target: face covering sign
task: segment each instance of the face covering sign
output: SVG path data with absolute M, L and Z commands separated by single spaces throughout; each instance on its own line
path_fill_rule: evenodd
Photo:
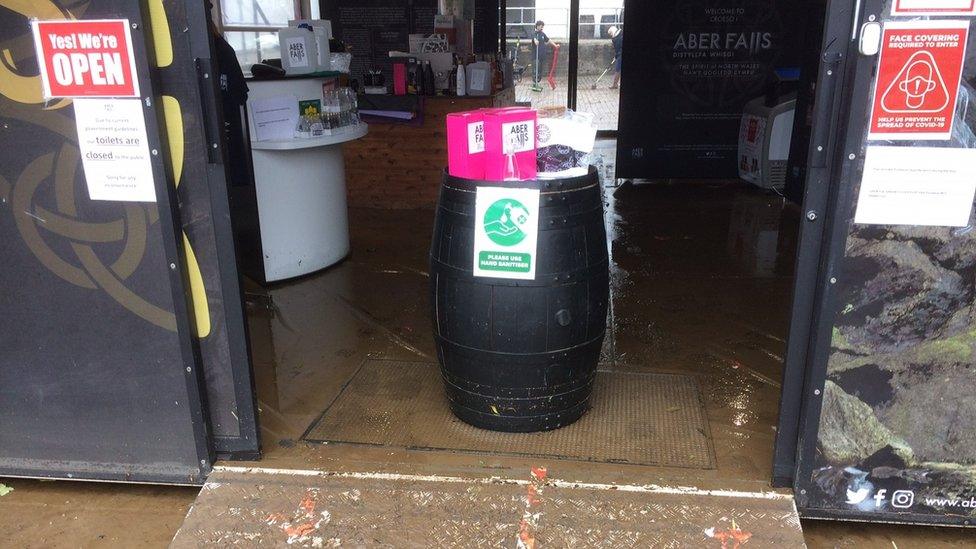
M 889 22 L 884 27 L 869 137 L 873 140 L 950 140 L 965 55 L 969 29 L 969 21 L 911 21 L 907 22 Z

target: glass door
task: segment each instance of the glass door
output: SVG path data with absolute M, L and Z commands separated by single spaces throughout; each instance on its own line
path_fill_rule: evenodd
M 618 123 L 620 75 L 623 37 L 624 0 L 580 0 L 577 17 L 578 25 L 578 34 L 576 62 L 575 97 L 573 103 L 578 111 L 593 113 L 598 130 L 602 132 L 616 132 Z
M 507 0 L 504 4 L 506 53 L 515 60 L 516 100 L 536 108 L 562 106 L 593 114 L 598 129 L 603 133 L 617 131 L 621 59 L 623 35 L 624 0 Z
M 617 131 L 624 8 L 624 0 L 506 0 L 505 5 L 505 45 L 507 54 L 515 60 L 516 100 L 536 108 L 561 106 L 592 113 L 598 129 L 604 133 Z
M 569 58 L 571 38 L 571 0 L 507 0 L 505 8 L 505 34 L 507 54 L 515 60 L 516 101 L 530 105 L 535 108 L 571 105 L 570 72 Z

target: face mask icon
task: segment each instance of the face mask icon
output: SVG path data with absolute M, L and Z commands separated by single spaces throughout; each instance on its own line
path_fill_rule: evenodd
M 949 105 L 950 95 L 943 76 L 934 56 L 929 51 L 919 51 L 909 58 L 898 73 L 890 82 L 883 95 L 881 103 L 883 110 L 889 113 L 899 113 L 912 114 L 940 112 Z
M 919 59 L 908 65 L 904 73 L 903 79 L 899 84 L 899 90 L 905 93 L 906 106 L 911 109 L 917 109 L 922 107 L 925 102 L 926 95 L 936 89 L 938 83 L 932 79 L 935 71 L 932 64 L 926 59 Z

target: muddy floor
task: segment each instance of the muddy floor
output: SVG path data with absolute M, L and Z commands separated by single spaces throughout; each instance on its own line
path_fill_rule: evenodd
M 611 314 L 600 368 L 608 372 L 661 373 L 693 376 L 699 385 L 713 456 L 707 467 L 665 467 L 466 452 L 434 451 L 393 446 L 306 442 L 302 437 L 367 360 L 435 361 L 428 312 L 427 248 L 433 221 L 432 211 L 351 210 L 352 253 L 344 262 L 326 271 L 268 288 L 247 284 L 247 303 L 265 456 L 261 462 L 243 464 L 274 468 L 341 471 L 387 471 L 401 474 L 516 475 L 542 465 L 561 479 L 604 483 L 693 485 L 708 489 L 768 490 L 787 321 L 798 213 L 778 197 L 735 182 L 654 184 L 606 188 L 607 220 L 611 249 Z M 13 490 L 0 497 L 0 545 L 16 547 L 163 546 L 173 537 L 196 494 L 195 489 L 15 480 L 2 481 Z M 900 547 L 974 546 L 976 536 L 963 530 L 811 522 L 804 521 L 805 537 L 811 547 Z

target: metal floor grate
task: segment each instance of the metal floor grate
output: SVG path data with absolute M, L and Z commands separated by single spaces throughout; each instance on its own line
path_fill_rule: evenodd
M 536 456 L 589 461 L 706 469 L 715 467 L 714 454 L 698 384 L 694 378 L 686 375 L 609 372 L 598 373 L 591 401 L 592 409 L 576 423 L 553 431 L 537 433 L 501 433 L 475 428 L 460 421 L 449 411 L 437 365 L 432 363 L 374 360 L 367 360 L 335 400 L 305 435 L 305 440 L 313 442 L 338 442 L 426 449 Z

